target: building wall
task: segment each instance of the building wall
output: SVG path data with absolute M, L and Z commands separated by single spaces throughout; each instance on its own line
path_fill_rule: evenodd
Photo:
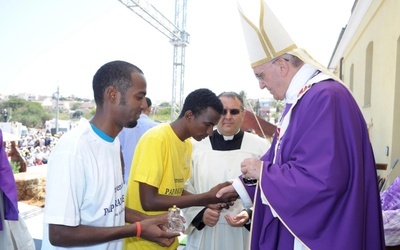
M 353 94 L 361 109 L 368 126 L 369 132 L 377 163 L 388 163 L 388 170 L 381 175 L 386 176 L 395 158 L 400 157 L 400 72 L 400 41 L 400 16 L 398 13 L 400 10 L 400 0 L 372 0 L 367 11 L 346 46 L 341 58 L 343 58 L 336 67 L 335 73 L 338 75 L 342 67 L 342 78 Z M 397 166 L 390 177 L 389 183 L 393 181 L 400 173 L 400 166 Z M 366 94 L 370 93 L 370 102 L 366 103 L 368 96 Z M 357 12 L 357 7 L 353 10 Z

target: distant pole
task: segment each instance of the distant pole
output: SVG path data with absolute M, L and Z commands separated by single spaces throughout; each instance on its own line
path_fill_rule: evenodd
M 55 128 L 55 133 L 58 134 L 58 127 L 59 111 L 59 86 L 57 87 L 56 98 L 56 113 Z

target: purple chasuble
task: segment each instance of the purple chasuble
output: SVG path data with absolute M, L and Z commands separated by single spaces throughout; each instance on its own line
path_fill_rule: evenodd
M 18 201 L 17 194 L 16 185 L 14 177 L 11 166 L 8 160 L 4 146 L 3 137 L 1 130 L 0 131 L 0 140 L 1 144 L 0 155 L 0 187 L 3 192 L 4 214 L 0 214 L 1 219 L 0 220 L 0 231 L 3 231 L 2 219 L 9 220 L 18 220 Z
M 281 119 L 282 121 L 282 119 L 287 113 L 290 109 L 292 105 L 291 103 L 286 103 L 285 108 L 282 115 Z
M 300 99 L 292 110 L 290 123 L 283 137 L 276 159 L 277 163 L 273 163 L 276 134 L 269 151 L 261 158 L 264 162 L 263 169 L 256 196 L 251 232 L 251 250 L 274 250 L 279 249 L 285 250 L 294 248 L 294 235 L 310 249 L 369 249 L 374 250 L 385 249 L 381 209 L 374 157 L 367 130 L 366 123 L 356 103 L 348 90 L 341 84 L 333 80 L 326 80 L 316 84 Z M 273 217 L 270 207 L 262 203 L 260 187 L 262 189 L 268 202 L 279 216 Z M 247 187 L 250 192 L 252 187 Z

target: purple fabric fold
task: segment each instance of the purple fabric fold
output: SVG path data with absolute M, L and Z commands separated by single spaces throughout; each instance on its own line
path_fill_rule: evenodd
M 0 155 L 0 188 L 3 193 L 2 199 L 4 207 L 4 214 L 0 214 L 1 219 L 0 222 L 0 231 L 4 230 L 3 229 L 2 220 L 18 220 L 18 199 L 16 185 L 13 172 L 10 164 L 4 147 L 3 136 L 1 129 L 0 130 L 0 140 L 1 144 Z
M 332 80 L 328 80 L 316 84 L 300 99 L 292 111 L 291 120 L 277 152 L 277 162 L 273 164 L 274 154 L 275 138 L 269 151 L 261 158 L 264 162 L 263 171 L 255 199 L 251 241 L 251 249 L 293 249 L 294 237 L 311 249 L 385 249 L 381 208 L 374 157 L 364 118 L 349 91 L 341 84 Z M 263 191 L 269 205 L 263 204 L 261 199 Z M 276 212 L 278 217 L 272 216 L 271 207 Z

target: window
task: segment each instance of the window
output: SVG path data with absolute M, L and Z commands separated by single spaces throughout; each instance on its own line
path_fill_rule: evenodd
M 371 105 L 371 91 L 372 85 L 373 57 L 373 42 L 370 42 L 368 46 L 367 45 L 366 56 L 365 75 L 364 97 L 364 107 L 370 107 Z

